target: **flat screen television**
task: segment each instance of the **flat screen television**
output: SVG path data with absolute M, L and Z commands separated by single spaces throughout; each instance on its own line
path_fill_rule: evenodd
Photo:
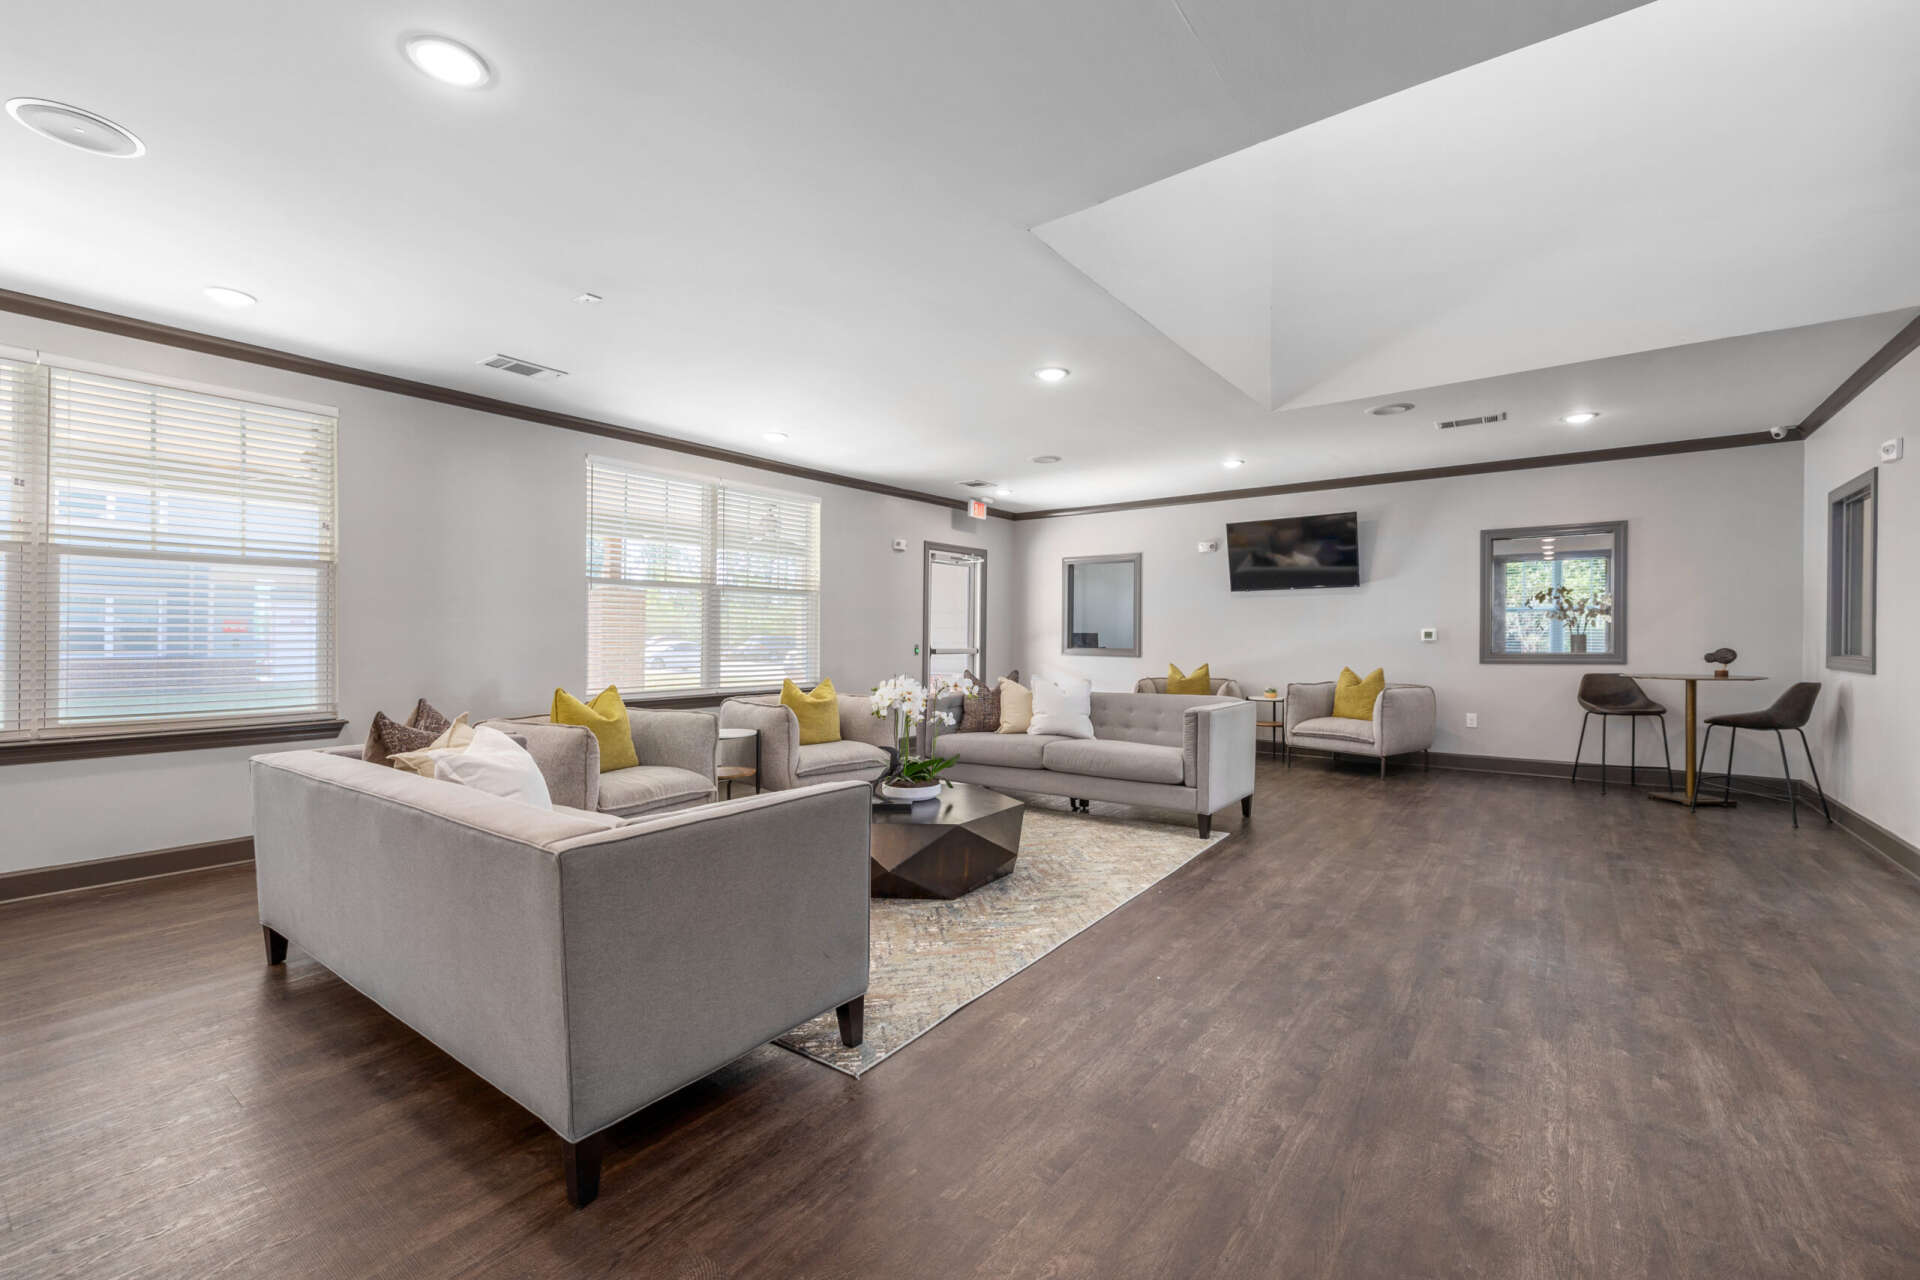
M 1231 590 L 1235 592 L 1360 585 L 1357 512 L 1234 523 L 1227 526 L 1227 548 Z

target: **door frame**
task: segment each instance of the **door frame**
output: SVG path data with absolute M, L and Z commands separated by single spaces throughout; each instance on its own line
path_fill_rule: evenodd
M 988 626 L 988 598 L 986 577 L 990 556 L 985 548 L 924 540 L 922 554 L 922 593 L 921 684 L 930 688 L 932 648 L 930 633 L 930 596 L 932 553 L 942 551 L 975 558 L 977 562 L 976 592 L 978 603 L 978 663 L 984 669 L 986 665 Z M 982 682 L 988 678 L 982 669 L 974 673 Z

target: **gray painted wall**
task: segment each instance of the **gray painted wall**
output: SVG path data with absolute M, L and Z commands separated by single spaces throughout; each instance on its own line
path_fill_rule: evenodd
M 989 553 L 989 662 L 1004 670 L 1014 635 L 1010 524 L 847 488 L 823 485 L 20 317 L 0 317 L 0 343 L 248 392 L 334 405 L 340 411 L 337 629 L 340 709 L 349 722 L 343 741 L 360 741 L 375 709 L 401 713 L 423 695 L 447 712 L 512 713 L 544 710 L 556 683 L 579 689 L 585 667 L 584 459 L 590 452 L 817 495 L 822 502 L 823 668 L 842 688 L 865 689 L 892 672 L 918 673 L 922 540 L 983 546 Z M 0 767 L 0 872 L 230 838 L 250 831 L 246 761 L 254 750 L 234 749 Z M 907 553 L 890 549 L 895 537 L 909 539 Z
M 1906 436 L 1909 449 L 1920 446 L 1920 353 L 1908 357 L 1823 427 L 1804 446 L 1804 659 L 1807 679 L 1823 681 L 1822 695 L 1808 729 L 1825 785 L 1834 797 L 1911 843 L 1920 843 L 1920 674 L 1914 660 L 1920 628 L 1920 598 L 1912 588 L 1914 559 L 1920 558 L 1920 458 L 1878 464 L 1877 448 L 1884 439 Z M 1827 553 L 1826 500 L 1831 489 L 1878 466 L 1878 600 L 1876 673 L 1868 675 L 1825 669 Z
M 1776 677 L 1770 682 L 1702 690 L 1702 714 L 1758 704 L 1800 675 L 1801 621 L 1800 446 L 1786 445 L 1027 522 L 1020 524 L 1022 634 L 1019 654 L 1024 671 L 1064 668 L 1091 678 L 1098 690 L 1129 690 L 1137 676 L 1210 663 L 1213 676 L 1235 678 L 1249 689 L 1334 678 L 1342 665 L 1436 687 L 1440 714 L 1437 751 L 1570 761 L 1582 718 L 1572 696 L 1581 668 L 1482 664 L 1477 660 L 1479 531 L 1487 528 L 1620 519 L 1629 521 L 1630 671 L 1701 670 L 1701 654 L 1724 643 L 1741 651 L 1737 670 Z M 1224 552 L 1198 554 L 1198 540 L 1222 537 L 1230 521 L 1344 511 L 1359 512 L 1363 584 L 1357 588 L 1230 594 Z M 1140 659 L 1064 657 L 1059 648 L 1059 561 L 1064 556 L 1144 551 L 1143 655 Z M 1648 692 L 1678 709 L 1683 686 L 1649 683 Z M 1741 769 L 1778 769 L 1756 751 L 1742 754 Z M 1626 759 L 1626 727 L 1615 725 L 1620 762 Z M 1643 728 L 1642 759 L 1660 749 Z M 1437 626 L 1437 643 L 1420 642 L 1419 628 Z M 1680 718 L 1669 717 L 1678 765 Z M 1463 727 L 1468 711 L 1479 713 L 1479 729 Z

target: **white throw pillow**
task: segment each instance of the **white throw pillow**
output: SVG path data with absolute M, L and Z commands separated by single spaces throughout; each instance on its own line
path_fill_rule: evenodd
M 553 806 L 546 782 L 531 754 L 501 731 L 483 725 L 474 729 L 472 739 L 465 751 L 443 753 L 434 762 L 434 777 L 467 786 L 486 793 L 521 802 L 542 810 L 552 810 Z
M 1027 732 L 1036 735 L 1052 735 L 1083 739 L 1095 737 L 1090 715 L 1091 682 L 1087 680 L 1070 676 L 1036 675 L 1033 680 L 1033 713 Z

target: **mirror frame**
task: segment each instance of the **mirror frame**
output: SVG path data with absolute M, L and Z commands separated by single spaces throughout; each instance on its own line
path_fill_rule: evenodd
M 1062 614 L 1061 651 L 1063 655 L 1090 656 L 1140 657 L 1142 636 L 1143 553 L 1124 554 L 1062 558 Z M 1075 566 L 1104 563 L 1130 563 L 1133 568 L 1133 622 L 1134 642 L 1131 647 L 1077 647 L 1072 644 L 1071 592 L 1072 574 Z

